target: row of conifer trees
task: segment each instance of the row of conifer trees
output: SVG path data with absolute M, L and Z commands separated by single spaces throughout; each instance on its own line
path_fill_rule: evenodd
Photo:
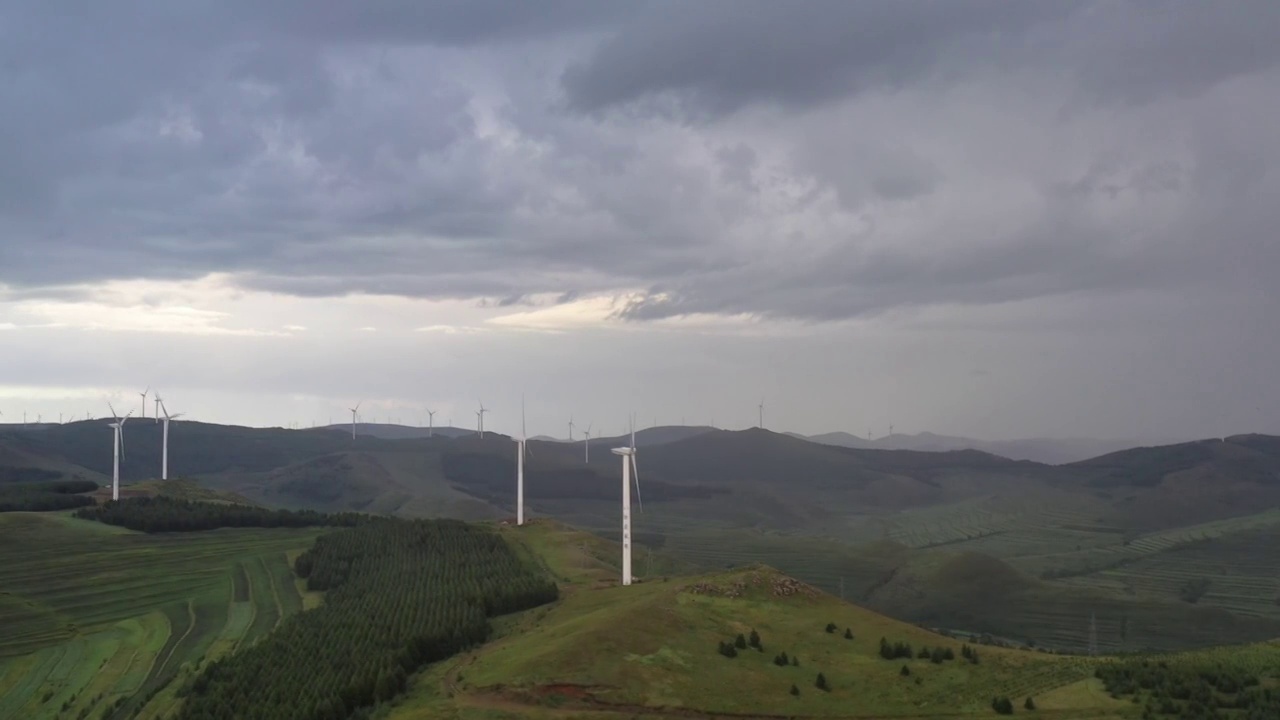
M 298 557 L 294 567 L 310 589 L 328 591 L 321 607 L 291 616 L 259 643 L 208 665 L 184 690 L 181 720 L 273 720 L 280 718 L 331 720 L 360 716 L 371 706 L 399 694 L 412 671 L 487 640 L 490 616 L 533 607 L 556 599 L 557 586 L 543 574 L 519 559 L 502 538 L 487 530 L 456 521 L 375 519 L 318 538 L 312 549 Z
M 228 503 L 217 503 L 157 496 L 125 498 L 78 510 L 75 516 L 147 533 L 166 532 L 191 532 L 227 527 L 264 527 L 353 526 L 367 520 L 370 516 L 353 513 L 324 513 L 308 510 L 294 511 Z

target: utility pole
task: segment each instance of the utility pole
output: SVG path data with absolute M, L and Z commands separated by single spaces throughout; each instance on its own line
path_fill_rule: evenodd
M 1096 614 L 1091 612 L 1091 616 L 1089 632 L 1089 640 L 1088 653 L 1090 657 L 1094 657 L 1098 655 Z

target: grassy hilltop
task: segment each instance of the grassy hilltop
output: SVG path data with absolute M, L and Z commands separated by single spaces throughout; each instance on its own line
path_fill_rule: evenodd
M 1007 695 L 1020 709 L 1029 695 L 1046 718 L 1128 718 L 1133 705 L 1109 697 L 1092 674 L 1091 660 L 975 645 L 977 664 L 964 658 L 966 641 L 942 636 L 844 602 L 762 565 L 699 576 L 651 576 L 627 588 L 617 584 L 616 545 L 552 522 L 536 522 L 521 528 L 503 528 L 504 536 L 544 564 L 562 582 L 562 601 L 509 619 L 500 638 L 455 661 L 432 668 L 411 684 L 410 694 L 383 715 L 396 720 L 425 716 L 467 718 L 624 714 L 642 717 L 884 717 L 993 716 L 991 698 Z M 730 659 L 718 652 L 719 643 L 750 635 L 757 631 L 763 650 L 749 646 Z M 911 645 L 913 658 L 886 660 L 880 656 L 880 639 Z M 915 657 L 923 648 L 949 650 L 953 658 L 939 662 Z M 827 679 L 828 691 L 815 686 L 819 672 Z M 788 664 L 776 662 L 785 651 Z

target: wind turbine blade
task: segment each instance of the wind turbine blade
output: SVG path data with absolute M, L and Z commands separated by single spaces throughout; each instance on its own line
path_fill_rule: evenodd
M 113 405 L 108 401 L 108 405 L 114 419 L 118 419 L 120 417 L 119 416 L 114 409 Z
M 632 466 L 632 475 L 634 480 L 639 512 L 643 513 L 643 504 L 641 495 L 638 471 L 638 467 L 636 459 L 636 454 L 634 448 L 630 455 L 630 459 Z
M 123 429 L 123 421 L 117 430 L 120 447 L 120 451 L 121 459 L 124 459 L 125 455 L 125 449 Z

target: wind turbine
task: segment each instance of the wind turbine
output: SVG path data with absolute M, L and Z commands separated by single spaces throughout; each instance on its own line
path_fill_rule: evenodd
M 764 406 L 764 399 L 762 398 L 758 406 L 759 414 L 759 423 L 758 427 L 762 429 L 764 428 L 763 416 Z
M 568 424 L 569 434 L 568 438 L 571 443 L 573 439 L 572 433 L 575 426 L 574 420 L 571 415 Z
M 181 417 L 183 413 L 179 413 L 171 416 L 168 412 L 162 401 L 157 398 L 159 404 L 159 408 L 163 411 L 163 430 L 162 453 L 162 480 L 168 480 L 168 448 L 169 426 L 171 420 Z
M 162 400 L 158 392 L 154 394 L 154 400 L 155 406 L 153 415 L 156 423 L 160 422 Z
M 638 469 L 636 461 L 637 450 L 635 446 L 634 427 L 634 417 L 631 423 L 631 432 L 630 447 L 612 448 L 612 453 L 621 456 L 622 462 L 622 543 L 623 547 L 622 582 L 623 586 L 630 585 L 632 580 L 631 529 L 630 486 L 633 474 L 635 478 L 637 498 L 642 513 L 643 511 L 638 478 Z
M 132 410 L 123 418 L 119 417 L 108 402 L 113 417 L 118 421 L 108 425 L 114 429 L 113 456 L 113 473 L 112 500 L 116 502 L 119 498 L 119 463 L 124 450 L 123 443 L 123 427 L 128 418 L 132 414 Z
M 146 398 L 149 393 L 149 385 L 141 394 L 142 399 L 142 419 L 145 419 L 146 403 Z
M 589 441 L 592 424 L 590 422 L 583 434 L 584 440 L 584 462 L 589 464 Z
M 429 419 L 428 437 L 433 437 L 433 421 L 434 415 L 436 411 L 428 409 L 426 412 L 428 413 Z
M 527 434 L 525 422 L 525 403 L 522 395 L 521 408 L 521 436 L 517 441 L 517 525 L 521 527 L 524 523 L 524 463 L 527 450 Z
M 349 409 L 352 414 L 352 439 L 354 443 L 356 436 L 356 426 L 358 409 L 362 401 L 360 401 L 354 407 Z
M 484 435 L 484 427 L 483 418 L 485 413 L 491 411 L 484 407 L 482 401 L 479 404 L 479 410 L 477 411 L 478 423 L 478 429 L 480 438 L 483 439 Z

